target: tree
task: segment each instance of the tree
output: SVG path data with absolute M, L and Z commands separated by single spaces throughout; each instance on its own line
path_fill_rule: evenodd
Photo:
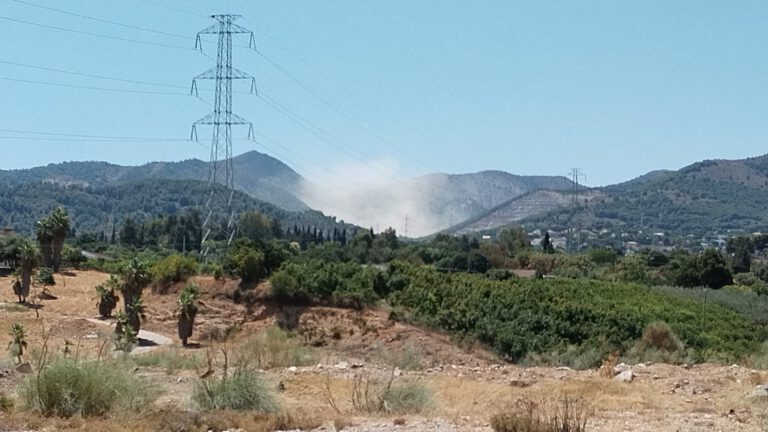
M 97 306 L 100 316 L 105 319 L 112 316 L 112 311 L 116 308 L 119 297 L 115 294 L 115 290 L 120 288 L 120 279 L 114 275 L 110 275 L 110 279 L 104 283 L 99 285 L 95 288 L 98 298 Z
M 19 323 L 14 323 L 11 327 L 10 335 L 12 339 L 8 345 L 8 349 L 10 356 L 14 359 L 14 363 L 21 363 L 24 350 L 27 346 L 27 343 L 25 339 L 25 332 L 23 326 Z
M 144 307 L 141 301 L 141 295 L 144 288 L 148 285 L 151 280 L 147 265 L 134 257 L 123 270 L 122 275 L 122 284 L 121 288 L 124 302 L 124 312 L 127 318 L 127 323 L 138 336 L 140 329 L 140 320 L 143 316 Z
M 232 273 L 240 277 L 243 283 L 250 283 L 260 279 L 266 276 L 266 272 L 264 262 L 264 254 L 258 250 L 251 246 L 241 246 L 229 254 L 226 260 L 225 267 Z
M 183 346 L 187 346 L 188 338 L 192 336 L 193 332 L 195 318 L 198 312 L 197 305 L 197 299 L 199 295 L 199 288 L 194 284 L 188 284 L 181 292 L 178 301 L 179 310 L 178 321 L 178 333 L 179 337 L 182 341 Z
M 136 224 L 132 218 L 127 218 L 123 224 L 119 234 L 120 242 L 121 244 L 129 246 L 137 246 L 138 242 L 138 232 Z
M 507 228 L 502 230 L 499 234 L 499 243 L 506 249 L 508 256 L 516 256 L 521 250 L 530 249 L 530 242 L 524 230 L 520 227 L 516 227 L 514 228 Z
M 705 285 L 714 289 L 719 289 L 726 285 L 732 284 L 732 274 L 728 268 L 727 263 L 721 252 L 715 249 L 706 249 L 700 258 L 701 282 Z
M 275 224 L 273 220 L 262 214 L 254 211 L 248 211 L 241 214 L 238 224 L 238 233 L 240 237 L 254 241 L 260 241 L 269 239 L 275 237 Z
M 18 270 L 20 278 L 14 284 L 14 292 L 19 298 L 19 303 L 26 303 L 30 290 L 33 272 L 39 266 L 39 251 L 36 246 L 31 240 L 24 239 L 19 243 L 18 250 L 18 258 L 19 266 Z
M 552 243 L 550 238 L 549 231 L 547 230 L 541 243 L 542 248 L 544 253 L 551 254 L 555 253 L 555 249 Z
M 61 258 L 63 245 L 68 233 L 70 232 L 70 219 L 67 210 L 62 207 L 56 207 L 51 214 L 37 222 L 36 231 L 37 239 L 40 245 L 43 262 L 43 266 L 52 268 L 54 272 L 58 272 L 61 265 Z
M 752 258 L 752 251 L 754 247 L 752 240 L 749 237 L 743 236 L 729 238 L 726 247 L 726 251 L 730 256 L 730 260 L 734 273 L 745 273 L 750 271 Z

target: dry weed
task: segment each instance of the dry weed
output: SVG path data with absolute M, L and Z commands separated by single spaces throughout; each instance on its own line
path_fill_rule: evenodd
M 620 356 L 618 351 L 614 351 L 603 361 L 601 366 L 599 369 L 599 376 L 606 378 L 613 378 L 615 374 L 615 368 L 618 363 Z
M 585 432 L 588 419 L 591 415 L 591 409 L 584 399 L 566 396 L 555 399 L 543 397 L 536 399 L 524 397 L 515 401 L 500 412 L 492 416 L 490 420 L 491 428 L 496 432 Z

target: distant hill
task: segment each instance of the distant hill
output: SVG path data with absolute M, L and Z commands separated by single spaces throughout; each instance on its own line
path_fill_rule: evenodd
M 507 226 L 526 219 L 559 209 L 567 208 L 572 201 L 572 193 L 563 191 L 543 190 L 534 190 L 506 201 L 474 217 L 448 228 L 442 232 L 453 234 L 466 234 L 475 232 L 492 230 L 499 227 Z
M 572 189 L 573 183 L 563 176 L 520 176 L 501 171 L 484 171 L 476 173 L 452 175 L 448 174 L 432 174 L 418 177 L 405 186 L 420 191 L 428 197 L 425 210 L 429 212 L 432 219 L 437 219 L 436 231 L 448 228 L 457 223 L 483 214 L 501 204 L 537 190 L 567 191 Z
M 154 162 L 139 166 L 123 166 L 102 162 L 68 162 L 21 170 L 0 170 L 0 184 L 15 185 L 44 182 L 65 186 L 101 187 L 128 184 L 149 179 L 207 180 L 209 163 L 194 159 L 178 162 Z M 267 155 L 254 151 L 250 151 L 234 158 L 235 188 L 255 198 L 292 211 L 304 211 L 310 208 L 296 196 L 302 177 L 282 162 Z
M 768 155 L 739 160 L 708 160 L 692 164 L 677 171 L 656 172 L 628 182 L 593 190 L 590 198 L 576 214 L 575 222 L 582 228 L 599 228 L 622 227 L 626 229 L 648 229 L 689 234 L 703 234 L 715 231 L 733 230 L 751 232 L 757 231 L 768 232 Z M 569 215 L 569 210 L 560 208 L 544 215 L 528 218 L 525 222 L 540 226 L 564 227 Z
M 175 215 L 190 210 L 200 210 L 204 205 L 203 201 L 207 194 L 208 186 L 206 182 L 190 180 L 147 179 L 136 182 L 96 187 L 74 184 L 67 186 L 50 182 L 23 183 L 0 186 L 0 226 L 12 226 L 18 231 L 29 234 L 33 231 L 35 222 L 58 205 L 66 207 L 71 215 L 73 226 L 78 232 L 111 232 L 113 220 L 118 225 L 128 217 L 138 220 L 159 215 Z M 311 210 L 292 212 L 253 198 L 241 192 L 235 192 L 233 206 L 236 211 L 255 210 L 280 221 L 283 228 L 290 228 L 295 224 L 299 226 L 312 226 L 326 230 L 336 228 L 354 229 L 352 225 L 337 222 L 334 218 L 325 216 L 319 212 Z

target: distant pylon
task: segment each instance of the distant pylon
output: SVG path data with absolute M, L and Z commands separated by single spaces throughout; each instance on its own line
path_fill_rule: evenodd
M 569 173 L 571 177 L 572 184 L 571 199 L 571 211 L 569 220 L 572 242 L 575 237 L 575 247 L 569 247 L 567 248 L 574 252 L 578 252 L 580 241 L 579 227 L 578 226 L 575 215 L 579 204 L 579 198 L 578 196 L 580 187 L 579 182 L 580 177 L 582 178 L 586 178 L 580 168 L 572 168 Z
M 215 79 L 215 94 L 214 111 L 201 119 L 193 123 L 191 135 L 191 139 L 197 140 L 197 125 L 213 125 L 208 179 L 209 192 L 205 205 L 205 215 L 201 245 L 203 256 L 208 254 L 213 233 L 220 230 L 228 245 L 233 241 L 236 232 L 234 211 L 232 202 L 234 193 L 234 179 L 232 153 L 232 125 L 249 125 L 248 138 L 253 139 L 253 124 L 232 112 L 232 80 L 250 80 L 252 94 L 256 91 L 254 77 L 232 67 L 232 34 L 249 34 L 249 47 L 254 48 L 254 37 L 252 32 L 233 23 L 240 15 L 210 15 L 217 23 L 198 33 L 195 48 L 202 50 L 202 43 L 200 35 L 213 34 L 218 35 L 217 63 L 215 67 L 195 77 L 192 82 L 191 93 L 198 96 L 197 79 Z M 226 220 L 225 224 L 218 225 L 221 220 Z

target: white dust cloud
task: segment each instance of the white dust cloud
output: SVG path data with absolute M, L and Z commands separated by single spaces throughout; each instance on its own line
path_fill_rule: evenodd
M 330 167 L 321 178 L 313 182 L 303 181 L 300 191 L 300 198 L 312 208 L 321 211 L 325 214 L 366 228 L 371 227 L 378 233 L 390 227 L 394 228 L 400 236 L 417 237 L 431 234 L 446 226 L 444 218 L 432 211 L 429 204 L 434 185 L 424 179 L 418 180 L 399 180 L 403 177 L 399 172 L 397 163 L 391 159 L 372 162 L 360 163 L 345 163 Z

